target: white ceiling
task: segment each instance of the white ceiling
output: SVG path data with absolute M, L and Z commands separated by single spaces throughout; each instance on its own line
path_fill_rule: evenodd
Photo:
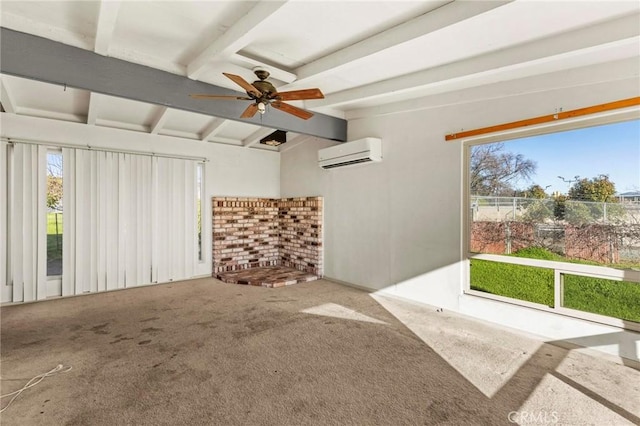
M 640 58 L 640 1 L 524 1 L 502 2 L 476 1 L 271 1 L 251 2 L 229 1 L 1 1 L 1 26 L 32 34 L 108 56 L 151 67 L 234 90 L 242 90 L 220 73 L 229 71 L 253 82 L 252 68 L 259 65 L 271 71 L 271 80 L 279 90 L 320 87 L 326 99 L 293 103 L 310 110 L 344 118 L 360 117 L 389 105 L 471 89 L 534 76 L 614 62 L 637 68 Z M 258 147 L 255 143 L 270 131 L 248 124 L 85 91 L 2 75 L 2 105 L 7 113 L 36 116 L 221 143 Z

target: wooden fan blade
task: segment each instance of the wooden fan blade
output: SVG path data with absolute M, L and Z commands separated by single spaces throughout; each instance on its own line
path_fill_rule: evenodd
M 252 94 L 259 98 L 264 95 L 259 90 L 240 76 L 232 74 L 226 73 L 222 73 L 227 77 L 243 88 L 247 92 Z
M 258 104 L 254 103 L 248 106 L 243 113 L 242 112 L 241 118 L 250 118 L 254 116 L 258 110 Z
M 195 99 L 218 99 L 239 100 L 252 100 L 252 98 L 246 97 L 231 96 L 221 95 L 199 94 L 190 94 L 189 96 Z
M 310 112 L 283 102 L 275 101 L 277 102 L 270 103 L 273 107 L 282 111 L 288 113 L 305 120 L 311 118 L 314 114 Z
M 319 99 L 323 99 L 324 97 L 323 93 L 317 87 L 312 89 L 297 90 L 291 91 L 279 92 L 275 94 L 274 98 L 280 100 L 298 100 Z

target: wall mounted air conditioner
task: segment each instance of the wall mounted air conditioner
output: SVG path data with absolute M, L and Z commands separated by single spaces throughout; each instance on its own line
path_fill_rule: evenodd
M 378 162 L 382 161 L 382 141 L 378 138 L 365 138 L 322 149 L 318 151 L 318 158 L 319 166 L 324 169 L 329 169 L 371 162 Z

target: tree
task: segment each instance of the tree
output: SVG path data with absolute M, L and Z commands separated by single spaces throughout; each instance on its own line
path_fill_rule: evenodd
M 527 208 L 523 216 L 523 219 L 528 222 L 540 223 L 544 222 L 548 219 L 552 218 L 553 213 L 546 200 L 538 199 L 531 203 Z
M 47 206 L 50 210 L 60 206 L 63 194 L 63 160 L 61 152 L 48 152 L 47 157 Z
M 617 201 L 615 197 L 616 190 L 614 183 L 610 181 L 608 175 L 601 174 L 591 179 L 584 178 L 577 181 L 575 185 L 570 189 L 568 195 L 571 200 L 587 201 L 604 202 L 612 203 Z
M 554 203 L 554 207 L 553 211 L 554 217 L 558 220 L 563 220 L 565 219 L 566 209 L 566 205 L 567 197 L 564 195 L 560 195 L 556 197 L 555 198 Z
M 513 195 L 513 184 L 520 179 L 529 179 L 535 172 L 537 165 L 534 161 L 525 159 L 523 155 L 510 152 L 505 152 L 503 143 L 481 145 L 472 147 L 471 153 L 470 170 L 470 186 L 471 194 L 476 195 Z
M 608 175 L 601 174 L 591 179 L 580 179 L 576 183 L 569 191 L 568 195 L 573 203 L 585 202 L 583 208 L 578 206 L 580 220 L 587 221 L 586 219 L 593 221 L 604 219 L 608 221 L 616 221 L 622 218 L 625 214 L 624 209 L 619 206 L 610 204 L 617 203 L 615 184 L 609 180 Z M 585 208 L 589 212 L 590 218 L 585 217 Z M 568 212 L 566 220 L 570 220 Z M 603 203 L 607 203 L 606 207 Z
M 543 199 L 547 198 L 547 195 L 545 191 L 541 186 L 537 184 L 532 184 L 525 192 L 525 197 L 539 199 Z
M 626 212 L 624 208 L 617 204 L 618 200 L 615 196 L 615 184 L 609 180 L 608 175 L 599 175 L 591 179 L 584 178 L 577 180 L 574 186 L 570 188 L 568 196 L 561 196 L 556 198 L 556 205 L 554 211 L 556 219 L 561 220 L 565 220 L 570 223 L 576 225 L 596 222 L 602 220 L 609 222 L 617 222 L 624 219 Z
M 51 209 L 59 206 L 59 204 L 62 198 L 63 192 L 62 178 L 58 176 L 47 175 L 47 207 Z

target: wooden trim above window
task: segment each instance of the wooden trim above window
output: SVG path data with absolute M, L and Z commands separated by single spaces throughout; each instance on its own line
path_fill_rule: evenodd
M 577 117 L 640 105 L 640 97 L 636 97 L 626 99 L 569 111 L 561 111 L 553 114 L 511 122 L 493 126 L 470 130 L 458 133 L 449 134 L 445 136 L 445 141 L 451 141 L 484 134 L 514 129 L 539 124 Z

